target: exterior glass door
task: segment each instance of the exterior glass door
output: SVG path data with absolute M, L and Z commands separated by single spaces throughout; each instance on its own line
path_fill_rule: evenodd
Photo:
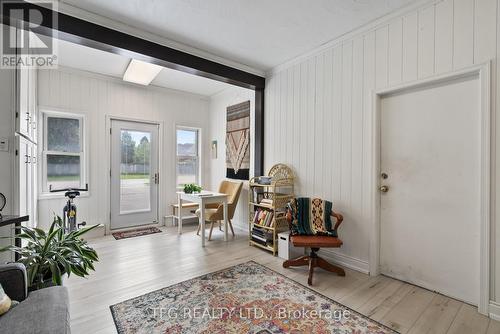
M 154 223 L 158 221 L 158 125 L 135 122 L 112 120 L 111 135 L 111 229 L 116 229 Z

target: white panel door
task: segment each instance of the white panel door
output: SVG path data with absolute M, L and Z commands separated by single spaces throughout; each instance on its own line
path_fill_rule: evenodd
M 382 273 L 476 305 L 479 299 L 480 146 L 480 118 L 479 81 L 477 76 L 470 77 L 388 96 L 381 98 L 381 184 L 389 187 L 387 192 L 381 191 L 381 226 L 380 261 Z
M 159 181 L 158 166 L 158 125 L 135 122 L 112 120 L 111 143 L 111 229 L 117 229 L 154 223 L 158 222 L 158 185 Z

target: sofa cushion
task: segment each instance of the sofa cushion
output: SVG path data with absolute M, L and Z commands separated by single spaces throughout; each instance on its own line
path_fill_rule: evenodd
M 6 314 L 0 318 L 0 332 L 12 334 L 66 334 L 70 333 L 69 302 L 67 289 L 65 287 L 56 286 L 35 291 L 29 294 L 27 299 Z

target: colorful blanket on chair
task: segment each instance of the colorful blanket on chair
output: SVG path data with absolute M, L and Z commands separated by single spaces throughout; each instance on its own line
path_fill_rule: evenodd
M 332 203 L 318 198 L 295 198 L 288 205 L 292 219 L 290 223 L 290 227 L 292 235 L 324 235 L 337 237 L 337 233 L 333 229 L 331 217 Z

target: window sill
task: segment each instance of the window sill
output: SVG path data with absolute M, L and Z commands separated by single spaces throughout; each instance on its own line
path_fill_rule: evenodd
M 45 200 L 58 199 L 62 199 L 66 198 L 63 192 L 59 193 L 40 193 L 38 196 L 38 200 Z M 77 198 L 88 198 L 91 196 L 90 193 L 91 192 L 81 192 L 81 195 Z

